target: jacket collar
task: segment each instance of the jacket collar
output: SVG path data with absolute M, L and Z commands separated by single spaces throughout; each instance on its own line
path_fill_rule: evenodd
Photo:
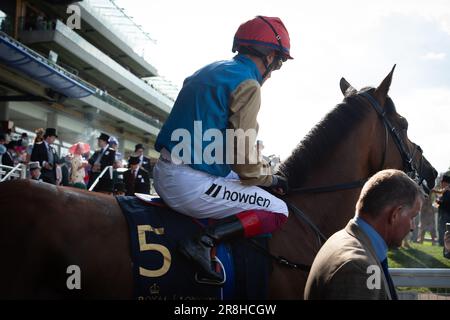
M 248 67 L 254 75 L 256 80 L 260 83 L 261 86 L 262 82 L 262 76 L 255 62 L 248 57 L 242 54 L 237 54 L 233 59 L 242 63 Z

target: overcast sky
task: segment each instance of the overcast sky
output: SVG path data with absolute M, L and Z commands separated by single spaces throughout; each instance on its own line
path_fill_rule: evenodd
M 370 85 L 377 86 L 395 64 L 397 64 L 390 93 L 397 107 L 397 111 L 409 120 L 409 137 L 423 148 L 425 155 L 440 173 L 450 167 L 450 59 L 450 3 L 445 0 L 369 1 L 365 0 L 315 1 L 234 0 L 222 1 L 201 0 L 181 1 L 159 0 L 115 0 L 121 6 L 157 40 L 156 50 L 147 52 L 161 74 L 181 87 L 183 79 L 210 62 L 231 58 L 232 39 L 239 25 L 257 15 L 279 16 L 289 30 L 291 38 L 291 54 L 296 60 L 289 61 L 265 83 L 262 89 L 263 100 L 258 119 L 260 126 L 260 138 L 264 141 L 266 154 L 277 154 L 285 159 L 312 127 L 342 99 L 338 81 L 343 76 L 356 88 Z

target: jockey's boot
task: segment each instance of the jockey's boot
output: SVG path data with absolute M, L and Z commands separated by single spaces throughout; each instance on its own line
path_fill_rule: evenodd
M 221 273 L 216 272 L 213 268 L 211 260 L 211 249 L 217 244 L 223 241 L 242 236 L 244 235 L 244 228 L 240 220 L 235 216 L 231 216 L 217 222 L 213 225 L 206 227 L 202 233 L 192 238 L 184 240 L 179 243 L 179 251 L 187 258 L 196 264 L 208 278 L 210 278 L 216 281 L 223 281 L 223 277 Z

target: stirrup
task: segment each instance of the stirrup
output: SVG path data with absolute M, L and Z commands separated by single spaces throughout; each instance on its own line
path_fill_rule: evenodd
M 197 271 L 195 274 L 195 280 L 197 283 L 211 285 L 218 286 L 222 286 L 225 284 L 226 280 L 226 272 L 224 267 L 222 263 L 219 258 L 215 256 L 214 258 L 213 256 L 212 262 L 219 264 L 221 270 L 223 274 L 223 279 L 222 281 L 218 281 L 210 278 L 203 278 L 199 277 L 199 273 Z

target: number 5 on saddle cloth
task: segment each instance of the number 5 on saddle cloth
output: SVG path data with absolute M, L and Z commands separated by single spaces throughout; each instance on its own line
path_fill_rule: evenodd
M 220 244 L 215 251 L 218 271 L 222 272 L 226 275 L 224 283 L 219 285 L 201 277 L 193 265 L 177 252 L 177 242 L 201 230 L 207 221 L 199 221 L 174 211 L 167 207 L 161 199 L 142 194 L 136 194 L 136 196 L 120 196 L 116 198 L 127 220 L 130 232 L 131 256 L 133 263 L 134 287 L 134 295 L 136 299 L 161 300 L 200 299 L 267 299 L 268 285 L 268 278 L 270 271 L 271 261 L 246 240 L 242 239 L 228 243 Z M 256 238 L 259 244 L 267 248 L 267 237 Z

